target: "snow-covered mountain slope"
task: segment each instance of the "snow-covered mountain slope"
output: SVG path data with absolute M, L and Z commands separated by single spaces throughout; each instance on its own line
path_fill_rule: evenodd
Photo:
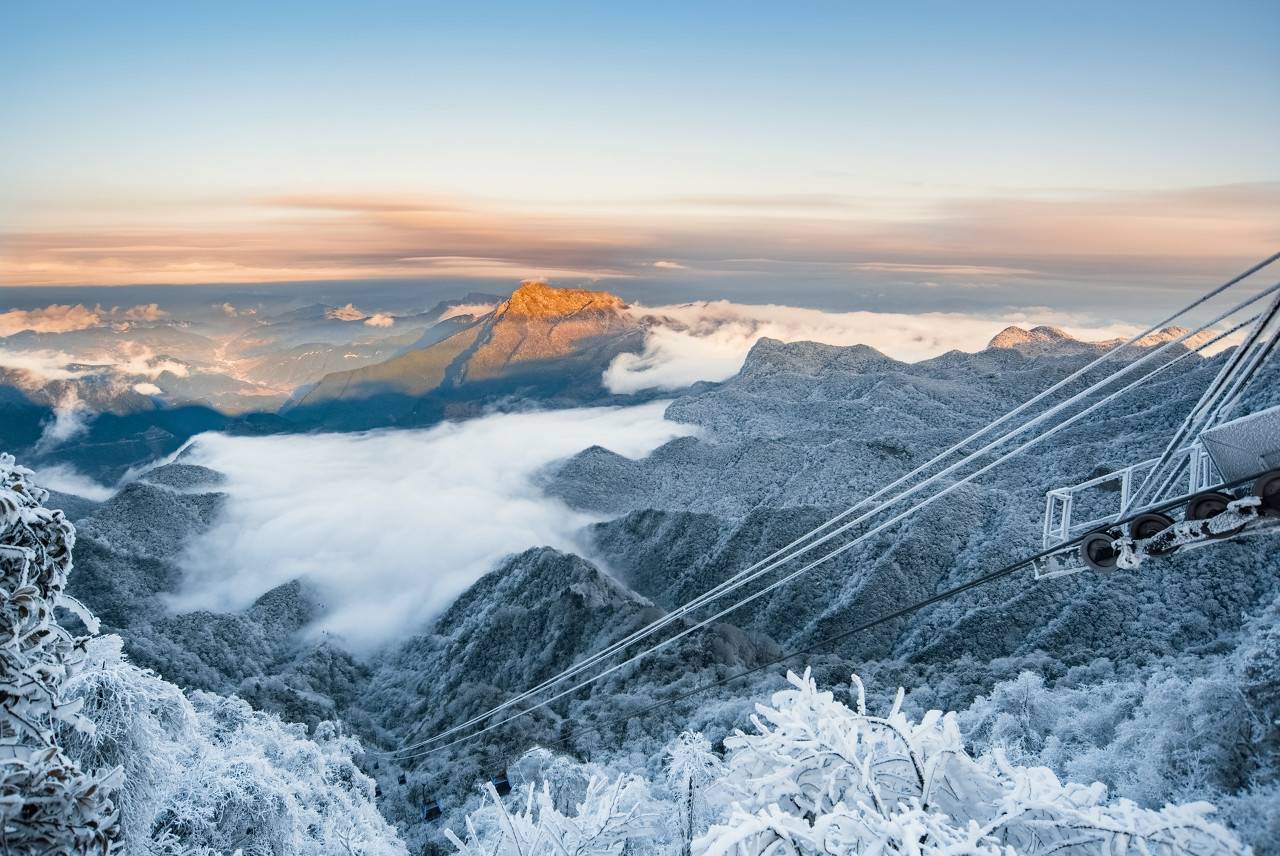
M 375 746 L 393 748 L 479 713 L 740 570 L 1074 369 L 1098 353 L 1095 346 L 992 348 L 976 354 L 952 353 L 917 364 L 900 363 L 871 350 L 763 340 L 734 379 L 679 395 L 668 415 L 703 427 L 701 437 L 676 439 L 639 461 L 591 448 L 546 475 L 546 490 L 580 508 L 618 516 L 588 529 L 582 557 L 542 548 L 508 558 L 466 592 L 437 621 L 374 658 L 357 663 L 336 640 L 317 640 L 300 631 L 322 603 L 302 585 L 282 586 L 239 614 L 167 615 L 164 596 L 174 583 L 176 546 L 209 518 L 197 513 L 216 484 L 172 490 L 179 472 L 155 471 L 144 485 L 101 506 L 86 522 L 82 596 L 119 626 L 133 657 L 184 684 L 231 692 L 305 723 L 337 715 Z M 746 721 L 752 698 L 778 685 L 777 669 L 599 732 L 577 733 L 584 725 L 603 725 L 707 679 L 722 677 L 780 650 L 802 647 L 1029 552 L 1038 537 L 1044 490 L 1151 456 L 1217 370 L 1221 356 L 1164 375 L 1139 395 L 1054 438 L 939 503 L 688 640 L 472 744 L 403 762 L 369 756 L 366 764 L 382 785 L 384 812 L 400 823 L 412 846 L 442 842 L 420 815 L 425 795 L 434 794 L 459 811 L 475 783 L 534 745 L 567 738 L 563 748 L 644 767 L 677 728 L 691 724 L 717 739 Z M 1051 692 L 1112 682 L 1143 683 L 1161 668 L 1210 669 L 1239 643 L 1247 619 L 1278 597 L 1274 544 L 1249 540 L 1181 554 L 1132 574 L 1074 577 L 1035 585 L 1020 576 L 980 589 L 809 657 L 821 682 L 840 684 L 853 669 L 874 676 L 876 686 L 907 686 L 910 704 L 962 710 L 1032 668 Z M 1142 797 L 1118 771 L 1110 783 L 1146 800 L 1195 785 L 1175 770 Z M 1254 384 L 1254 406 L 1274 403 L 1280 391 L 1274 371 Z M 1112 730 L 1137 715 L 1131 706 L 1114 711 Z M 148 533 L 150 526 L 171 528 L 173 538 Z M 1214 793 L 1243 794 L 1244 781 Z M 114 533 L 137 531 L 134 546 Z

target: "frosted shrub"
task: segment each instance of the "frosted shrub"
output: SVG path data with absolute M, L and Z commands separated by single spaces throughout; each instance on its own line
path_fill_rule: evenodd
M 183 694 L 177 687 L 120 659 L 118 647 L 68 685 L 69 691 L 85 702 L 84 712 L 96 723 L 94 734 L 68 740 L 69 751 L 78 757 L 116 762 L 126 773 L 118 796 L 126 851 L 159 854 L 215 854 L 239 850 L 244 854 L 360 854 L 376 856 L 406 853 L 404 845 L 375 809 L 373 782 L 356 768 L 350 756 L 360 748 L 354 739 L 340 735 L 329 723 L 321 724 L 313 739 L 308 739 L 303 726 L 283 723 L 274 715 L 254 710 L 242 700 L 203 693 Z
M 979 696 L 959 719 L 969 745 L 979 751 L 1003 750 L 1018 764 L 1049 766 L 1078 781 L 1104 781 L 1114 795 L 1127 797 L 1149 808 L 1190 799 L 1208 799 L 1219 805 L 1233 828 L 1263 856 L 1280 853 L 1280 812 L 1273 805 L 1280 764 L 1280 606 L 1277 599 L 1243 625 L 1238 646 L 1227 654 L 1170 658 L 1154 668 L 1124 676 L 1089 682 L 1090 676 L 1068 678 L 1049 688 L 1039 675 L 1028 672 L 995 685 L 987 695 Z
M 740 732 L 725 741 L 728 754 L 723 785 L 732 810 L 725 824 L 712 828 L 694 847 L 707 854 L 965 853 L 1001 853 L 1010 847 L 1019 854 L 1186 853 L 1242 853 L 1246 850 L 1225 828 L 1206 819 L 1213 807 L 1201 802 L 1152 812 L 1124 799 L 1108 804 L 1105 785 L 1063 785 L 1048 768 L 1014 766 L 998 753 L 974 759 L 965 752 L 954 714 L 932 711 L 914 723 L 900 711 L 902 692 L 884 717 L 867 714 L 861 683 L 854 677 L 855 710 L 835 700 L 831 692 L 820 692 L 807 672 L 803 678 L 789 673 L 790 689 L 774 694 L 771 706 L 758 706 L 753 735 Z
M 66 755 L 54 738 L 59 726 L 90 735 L 94 725 L 80 713 L 81 701 L 64 696 L 64 683 L 84 665 L 84 639 L 74 637 L 58 623 L 53 612 L 58 605 L 75 608 L 91 626 L 91 616 L 64 594 L 75 530 L 61 513 L 41 506 L 48 494 L 31 483 L 31 471 L 16 465 L 12 456 L 0 453 L 0 825 L 0 848 L 7 853 L 107 853 L 116 835 L 118 817 L 110 791 L 120 783 L 120 769 L 89 772 Z
M 172 784 L 183 772 L 178 756 L 169 748 L 194 741 L 196 734 L 196 717 L 191 705 L 178 687 L 122 661 L 120 637 L 106 636 L 89 641 L 86 667 L 66 682 L 66 696 L 82 702 L 81 713 L 95 725 L 91 732 L 63 729 L 60 739 L 68 754 L 84 765 L 121 768 L 124 777 L 114 796 L 120 812 L 121 847 L 127 852 L 141 851 L 150 838 L 149 832 Z
M 855 854 L 933 856 L 960 854 L 1098 856 L 1127 853 L 1136 856 L 1244 854 L 1249 851 L 1225 828 L 1209 819 L 1213 806 L 1200 802 L 1151 810 L 1126 799 L 1109 800 L 1106 786 L 1062 783 L 1049 768 L 1014 765 L 998 750 L 975 758 L 965 750 L 955 714 L 931 711 L 915 722 L 902 712 L 902 690 L 885 716 L 868 714 L 861 682 L 854 676 L 852 708 L 821 690 L 808 674 L 787 674 L 790 686 L 756 709 L 751 734 L 740 731 L 725 739 L 726 757 L 721 762 L 702 735 L 686 732 L 666 748 L 667 787 L 672 799 L 665 807 L 648 799 L 642 780 L 624 775 L 612 781 L 593 776 L 576 813 L 569 817 L 554 808 L 549 781 L 538 792 L 530 785 L 520 811 L 510 811 L 490 787 L 489 805 L 467 817 L 468 841 L 448 835 L 463 856 L 540 856 L 546 854 L 694 853 L 709 856 L 806 856 Z M 715 819 L 708 830 L 688 844 L 689 819 Z M 698 795 L 706 803 L 690 812 L 690 795 Z M 559 769 L 542 761 L 541 768 L 551 773 Z
M 467 841 L 462 841 L 454 832 L 446 830 L 445 834 L 463 856 L 612 856 L 624 853 L 635 856 L 670 852 L 670 832 L 667 826 L 668 808 L 651 798 L 647 784 L 640 777 L 623 775 L 612 780 L 596 775 L 588 780 L 583 800 L 572 814 L 563 813 L 556 807 L 549 783 L 544 781 L 540 790 L 531 785 L 523 792 L 520 809 L 511 811 L 491 784 L 486 784 L 487 806 L 467 817 Z

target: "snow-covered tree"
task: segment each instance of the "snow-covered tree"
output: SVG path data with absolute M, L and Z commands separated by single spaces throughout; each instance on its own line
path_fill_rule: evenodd
M 685 731 L 667 746 L 665 754 L 667 783 L 673 794 L 680 816 L 680 833 L 683 844 L 682 856 L 691 856 L 693 839 L 709 827 L 711 820 L 706 790 L 720 775 L 720 760 L 713 752 L 710 742 L 699 732 Z
M 792 688 L 774 694 L 771 706 L 758 706 L 754 734 L 738 733 L 724 741 L 728 752 L 722 784 L 732 805 L 730 816 L 696 843 L 697 853 L 751 856 L 755 854 L 950 853 L 1088 854 L 1132 852 L 1147 854 L 1247 852 L 1228 830 L 1207 818 L 1214 808 L 1202 802 L 1149 811 L 1126 799 L 1108 803 L 1105 785 L 1062 784 L 1049 768 L 1013 766 L 998 752 L 975 759 L 966 753 L 954 714 L 932 711 L 914 723 L 900 709 L 902 692 L 884 717 L 867 714 L 861 682 L 854 676 L 855 709 L 838 702 L 831 692 L 820 691 L 807 672 L 804 676 L 787 675 Z
M 665 822 L 669 817 L 669 807 L 653 800 L 646 781 L 635 775 L 620 775 L 612 780 L 594 774 L 588 781 L 583 799 L 572 814 L 563 813 L 556 807 L 549 782 L 544 781 L 541 790 L 529 785 L 522 795 L 522 806 L 517 810 L 510 810 L 491 784 L 484 785 L 488 800 L 484 808 L 467 816 L 467 841 L 448 829 L 445 834 L 463 856 L 608 856 L 668 853 L 673 845 L 671 833 Z
M 124 769 L 124 784 L 118 792 L 125 852 L 160 854 L 216 854 L 239 850 L 244 854 L 399 856 L 407 851 L 393 828 L 380 816 L 374 803 L 374 783 L 355 766 L 351 756 L 360 750 L 356 741 L 324 722 L 309 740 L 303 726 L 283 723 L 275 715 L 254 710 L 243 700 L 198 692 L 188 696 L 175 686 L 123 660 L 113 637 L 98 637 L 88 651 L 93 668 L 83 670 L 67 683 L 68 696 L 83 701 L 82 713 L 96 724 L 93 733 L 66 734 L 67 752 L 83 762 L 115 763 Z
M 593 774 L 574 815 L 557 810 L 550 781 L 526 788 L 521 809 L 512 811 L 490 786 L 488 805 L 467 817 L 467 841 L 447 834 L 463 856 L 650 853 L 694 853 L 703 856 L 805 856 L 857 854 L 928 856 L 948 854 L 1097 856 L 1132 853 L 1136 856 L 1243 854 L 1250 852 L 1225 827 L 1209 819 L 1215 807 L 1201 801 L 1151 810 L 1127 799 L 1109 800 L 1106 785 L 1062 783 L 1049 768 L 1015 765 L 998 749 L 974 758 L 965 749 L 955 714 L 930 711 L 915 722 L 902 711 L 902 690 L 885 716 L 868 714 L 862 682 L 854 675 L 852 707 L 821 690 L 809 673 L 787 675 L 790 686 L 756 709 L 751 734 L 740 731 L 725 739 L 726 757 L 721 763 L 701 734 L 685 732 L 665 752 L 668 804 L 655 803 L 640 778 L 624 774 L 612 779 Z M 717 821 L 688 847 L 689 794 L 702 793 L 708 802 L 701 816 Z M 540 755 L 535 769 L 575 779 L 588 765 L 552 764 Z
M 42 507 L 47 494 L 32 484 L 30 471 L 17 466 L 11 456 L 0 454 L 0 823 L 0 852 L 7 854 L 82 854 L 115 852 L 206 856 L 235 852 L 248 856 L 271 854 L 401 856 L 407 849 L 374 807 L 374 783 L 352 762 L 359 743 L 323 722 L 309 739 L 304 726 L 288 724 L 237 699 L 196 692 L 189 697 L 177 687 L 125 661 L 119 636 L 99 636 L 94 616 L 65 593 L 75 532 L 62 513 Z M 89 635 L 73 636 L 54 616 L 56 606 L 75 611 Z
M 54 737 L 59 725 L 90 735 L 94 725 L 80 714 L 81 700 L 65 696 L 65 683 L 84 663 L 84 638 L 75 637 L 59 624 L 54 614 L 56 607 L 79 607 L 64 592 L 71 563 L 74 529 L 61 512 L 42 507 L 47 493 L 33 485 L 31 471 L 16 465 L 11 455 L 0 453 L 0 849 L 7 853 L 107 853 L 116 837 L 118 818 L 111 792 L 120 782 L 120 769 L 88 770 L 68 757 Z M 85 623 L 92 625 L 92 618 L 80 607 Z

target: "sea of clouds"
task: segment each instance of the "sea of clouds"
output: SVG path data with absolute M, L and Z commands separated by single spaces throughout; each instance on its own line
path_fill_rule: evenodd
M 389 640 L 418 630 L 505 556 L 540 545 L 580 551 L 576 533 L 593 519 L 542 493 L 535 477 L 548 465 L 597 444 L 629 457 L 641 457 L 670 439 L 692 433 L 694 428 L 664 420 L 665 401 L 624 408 L 589 408 L 495 415 L 418 430 L 255 437 L 203 434 L 191 443 L 190 459 L 227 475 L 227 510 L 211 530 L 191 544 L 184 557 L 186 584 L 170 604 L 177 610 L 242 608 L 273 587 L 300 577 L 319 590 L 330 609 L 314 630 L 340 635 L 353 650 L 368 651 Z
M 952 350 L 977 351 L 983 349 L 994 335 L 1009 325 L 1050 324 L 1084 340 L 1104 340 L 1130 335 L 1140 329 L 1130 324 L 1098 324 L 1047 310 L 989 317 L 952 313 L 899 314 L 867 311 L 838 313 L 789 306 L 740 304 L 722 300 L 661 307 L 633 306 L 629 311 L 648 326 L 642 352 L 619 355 L 604 374 L 604 382 L 612 392 L 631 393 L 646 389 L 678 389 L 699 381 L 722 381 L 738 373 L 753 344 L 765 337 L 787 342 L 812 341 L 833 345 L 866 344 L 900 361 L 920 361 Z

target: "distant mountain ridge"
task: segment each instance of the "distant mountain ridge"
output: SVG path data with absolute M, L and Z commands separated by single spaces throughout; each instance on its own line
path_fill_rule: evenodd
M 1058 327 L 1042 325 L 1027 329 L 1012 324 L 995 335 L 987 344 L 988 349 L 1012 349 L 1026 353 L 1079 352 L 1092 349 L 1103 350 L 1117 346 L 1127 339 L 1121 338 L 1098 341 L 1088 341 L 1077 339 Z M 1175 340 L 1191 332 L 1187 327 L 1168 326 L 1136 339 L 1134 346 L 1140 348 L 1155 347 Z M 1188 337 L 1182 344 L 1189 348 L 1194 348 L 1210 340 L 1216 334 L 1212 331 L 1204 331 Z

